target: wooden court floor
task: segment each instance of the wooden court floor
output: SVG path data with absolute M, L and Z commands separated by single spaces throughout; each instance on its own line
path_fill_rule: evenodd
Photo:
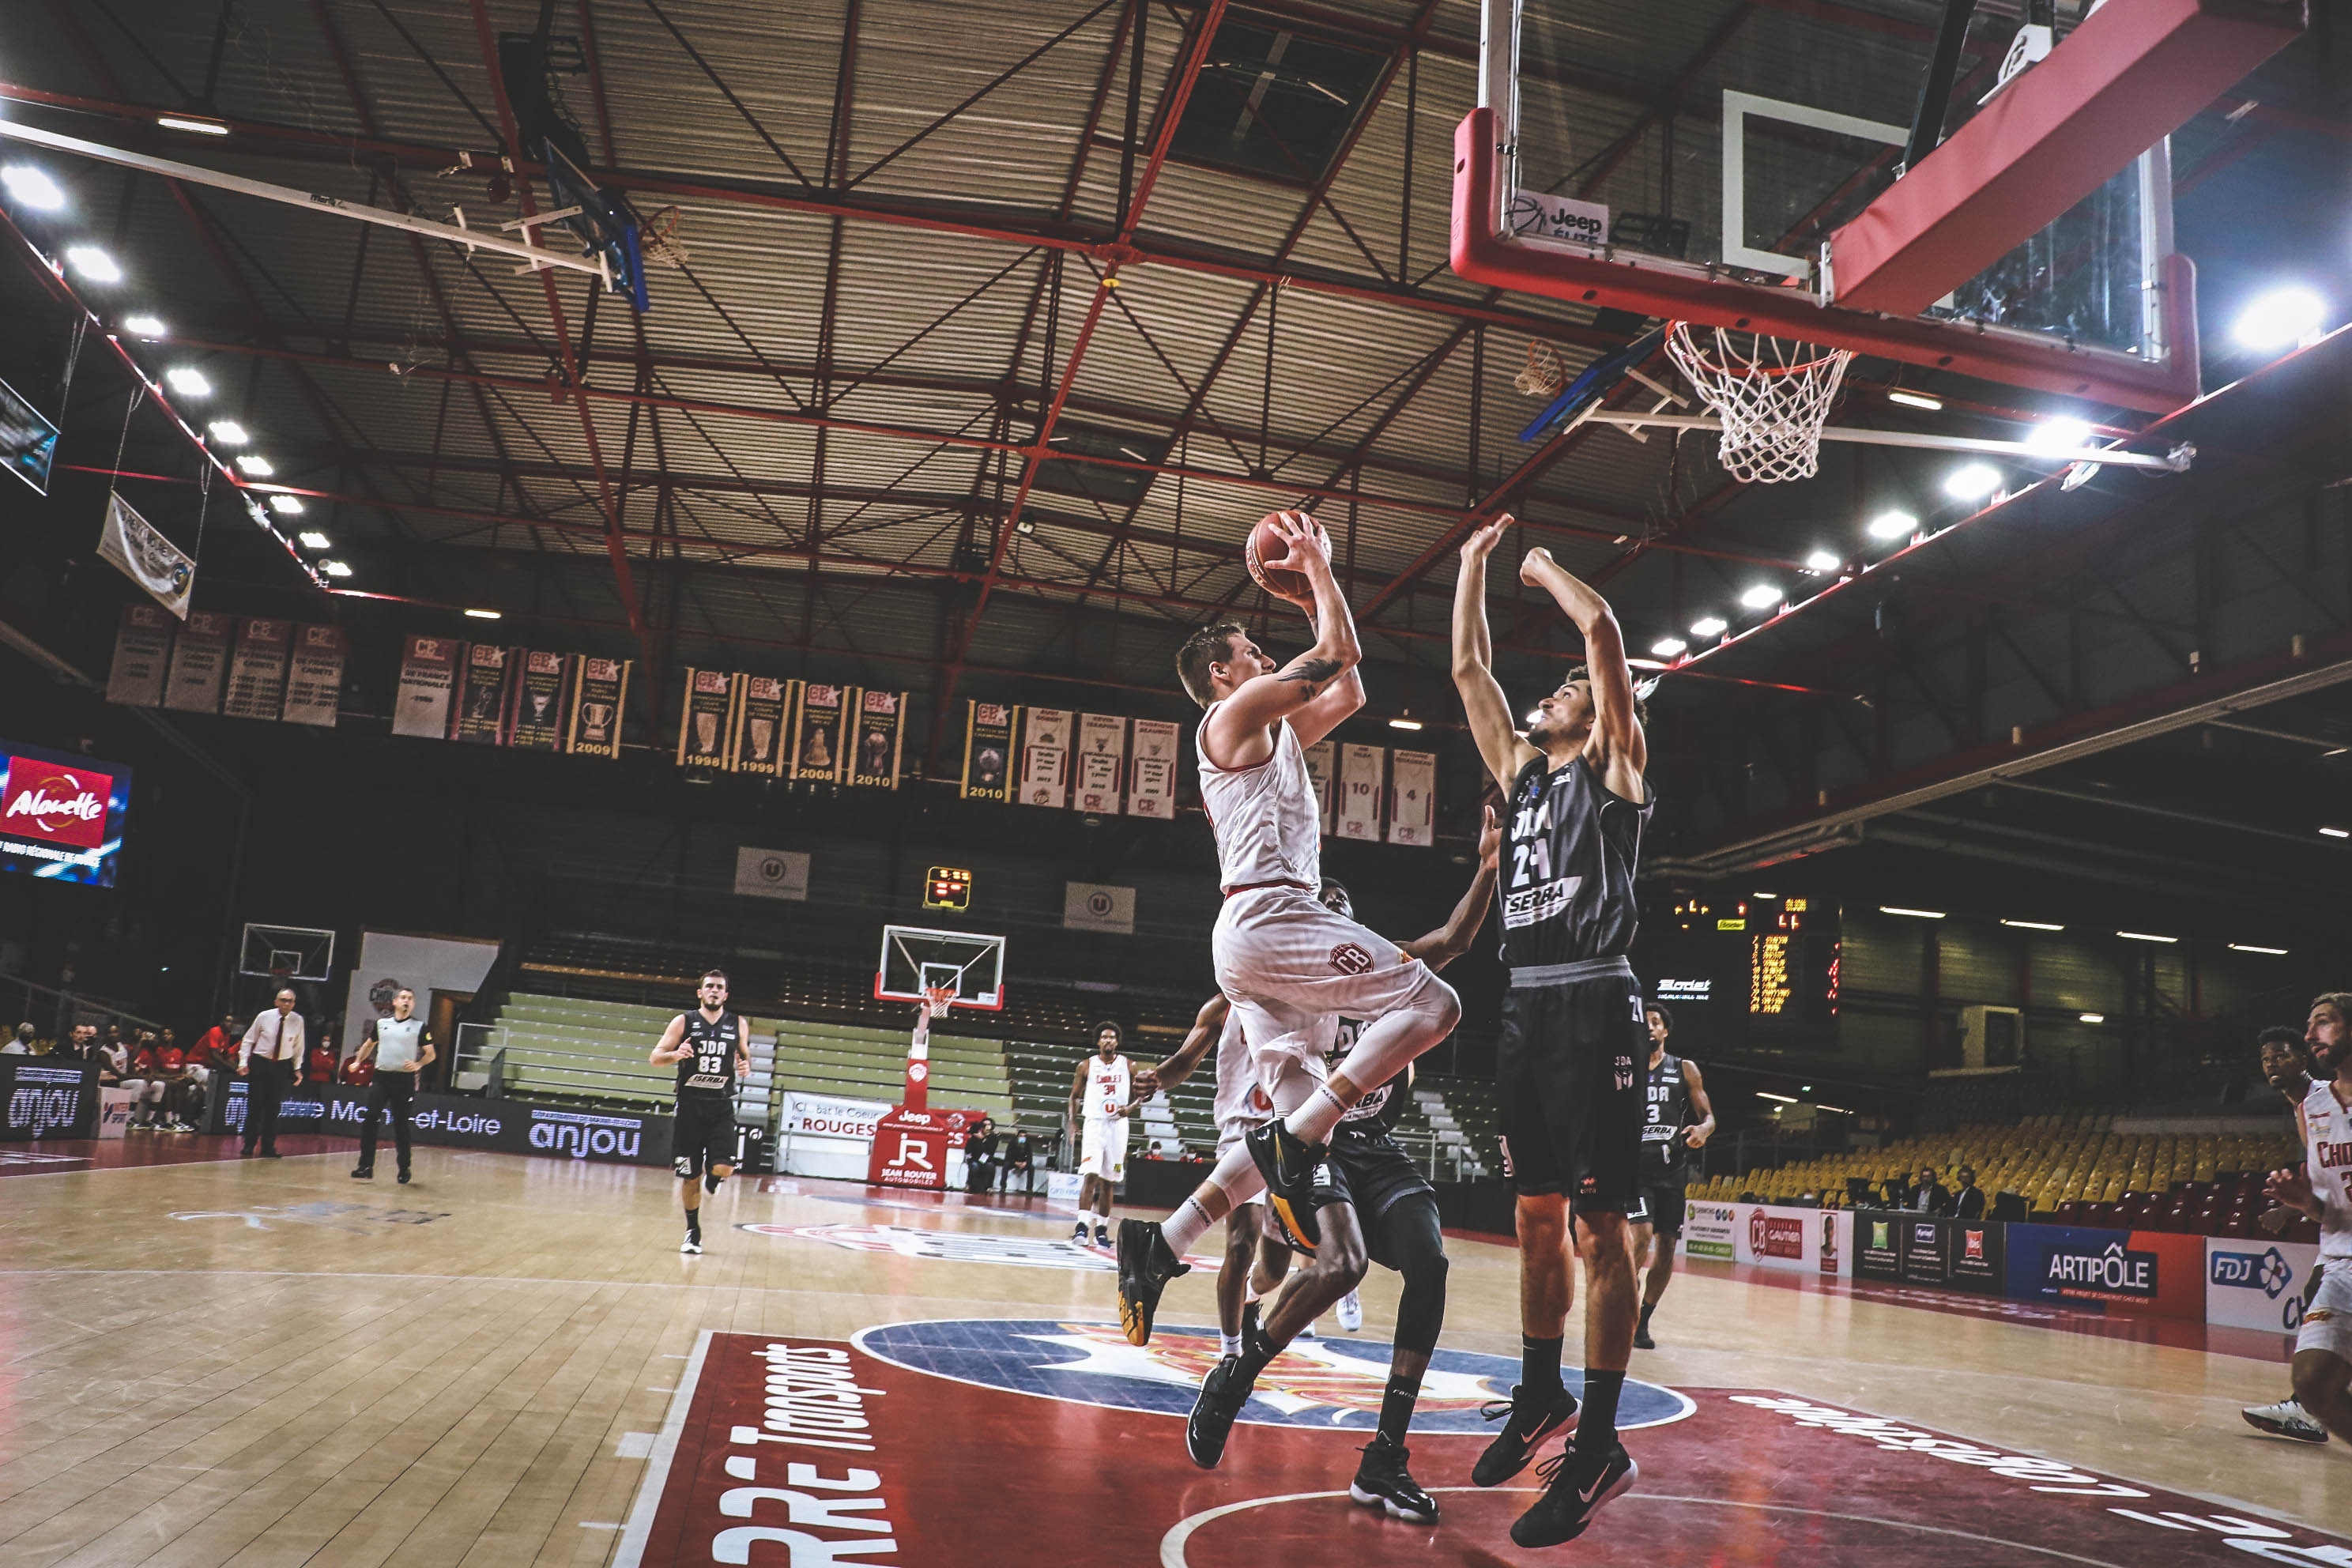
M 217 1160 L 90 1170 L 18 1165 L 0 1184 L 0 1564 L 511 1564 L 665 1562 L 1209 1564 L 1250 1560 L 1245 1545 L 1343 1533 L 1350 1563 L 1577 1562 L 2339 1562 L 2352 1530 L 2352 1453 L 2259 1437 L 2237 1410 L 2284 1396 L 2284 1363 L 1797 1289 L 1706 1264 L 1678 1278 L 1633 1372 L 1691 1418 L 1629 1435 L 1643 1483 L 1570 1549 L 1521 1553 L 1501 1533 L 1517 1500 L 1441 1492 L 1449 1517 L 1432 1531 L 1370 1519 L 1341 1499 L 1363 1433 L 1244 1426 L 1217 1473 L 1192 1470 L 1166 1409 L 1047 1399 L 986 1369 L 1008 1363 L 984 1331 L 1007 1319 L 1116 1373 L 1111 1275 L 1068 1247 L 1066 1218 L 787 1178 L 737 1181 L 708 1203 L 705 1255 L 681 1258 L 674 1183 L 661 1171 L 419 1149 L 415 1185 L 352 1182 L 341 1149 L 271 1162 Z M 696 1425 L 728 1358 L 846 1343 L 803 1353 L 871 1371 L 877 1458 L 818 1455 L 886 1478 L 892 1537 L 776 1530 L 745 1548 L 689 1547 L 661 1477 L 746 1476 L 778 1454 L 696 1455 Z M 1517 1356 L 1515 1252 L 1455 1239 L 1443 1361 L 1507 1373 Z M 1415 1471 L 1431 1487 L 1465 1481 L 1476 1419 L 1465 1394 L 1414 1434 Z M 2078 1467 L 2099 1483 L 2044 1498 L 1964 1457 L 1985 1448 Z M 2019 1510 L 2064 1507 L 2087 1534 L 2064 1551 L 2001 1532 L 2007 1485 Z M 1203 1268 L 1171 1288 L 1162 1324 L 1213 1324 L 1213 1274 Z M 1803 1416 L 1807 1407 L 1888 1418 L 1953 1441 L 1896 1441 Z M 1385 1341 L 1395 1283 L 1375 1269 L 1361 1340 Z M 1136 1523 L 1133 1545 L 1092 1528 L 1108 1515 Z M 1314 1374 L 1354 1375 L 1342 1344 Z M 1808 1503 L 1806 1487 L 1847 1489 L 1835 1502 Z M 1161 1405 L 1190 1398 L 1172 1372 Z M 1755 1511 L 1718 1531 L 1714 1513 Z

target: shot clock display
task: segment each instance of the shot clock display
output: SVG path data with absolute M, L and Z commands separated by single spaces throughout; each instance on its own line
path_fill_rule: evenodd
M 971 874 L 966 869 L 932 866 L 928 870 L 922 903 L 925 909 L 964 912 L 969 908 L 972 887 Z

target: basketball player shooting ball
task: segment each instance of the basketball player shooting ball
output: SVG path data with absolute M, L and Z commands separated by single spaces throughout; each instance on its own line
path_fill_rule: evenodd
M 1507 797 L 1507 837 L 1501 866 L 1502 956 L 1511 971 L 1496 1059 L 1504 1172 L 1514 1185 L 1521 1272 L 1523 1370 L 1505 1427 L 1473 1468 L 1476 1485 L 1494 1487 L 1521 1471 L 1539 1443 L 1578 1412 L 1559 1374 L 1572 1275 L 1567 1250 L 1570 1208 L 1590 1284 L 1585 1329 L 1585 1403 L 1570 1447 L 1545 1467 L 1547 1489 L 1510 1532 L 1523 1548 L 1560 1544 L 1581 1534 L 1598 1509 L 1630 1488 L 1640 1471 L 1616 1437 L 1615 1416 L 1636 1330 L 1637 1293 L 1627 1215 L 1640 1205 L 1640 1155 L 1647 1089 L 1637 1064 L 1648 1052 L 1643 999 L 1627 956 L 1638 918 L 1633 883 L 1642 832 L 1652 813 L 1643 718 L 1617 621 L 1602 598 L 1538 547 L 1522 557 L 1520 581 L 1549 593 L 1581 633 L 1587 658 L 1529 713 L 1523 740 L 1495 675 L 1485 605 L 1486 561 L 1514 520 L 1507 516 L 1473 532 L 1461 549 L 1454 613 L 1453 670 L 1482 760 Z
M 1317 635 L 1312 648 L 1280 666 L 1232 621 L 1202 626 L 1179 651 L 1179 673 L 1187 692 L 1206 710 L 1195 736 L 1202 802 L 1215 835 L 1224 900 L 1211 934 L 1216 981 L 1240 1018 L 1255 1071 L 1275 1116 L 1220 1158 L 1208 1180 L 1163 1224 L 1123 1219 L 1118 1238 L 1121 1322 L 1130 1343 L 1145 1345 L 1164 1284 L 1187 1270 L 1181 1254 L 1212 1226 L 1262 1190 L 1287 1235 L 1310 1252 L 1319 1238 L 1312 1201 L 1313 1177 L 1335 1127 L 1365 1096 L 1451 1032 L 1461 1014 L 1456 994 L 1420 960 L 1320 901 L 1320 816 L 1303 752 L 1360 707 L 1360 650 L 1349 607 L 1332 573 L 1328 535 L 1308 515 L 1291 511 L 1263 519 L 1249 540 L 1253 571 L 1265 586 L 1306 610 Z M 1321 1051 L 1340 1016 L 1368 1020 L 1355 1045 L 1327 1079 Z

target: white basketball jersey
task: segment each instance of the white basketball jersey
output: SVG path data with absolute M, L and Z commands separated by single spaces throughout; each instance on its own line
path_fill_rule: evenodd
M 2337 1101 L 2329 1079 L 2314 1082 L 2303 1104 L 2309 1175 L 2313 1191 L 2322 1205 L 2320 1253 L 2325 1259 L 2352 1261 L 2352 1114 Z
M 1319 888 L 1320 814 L 1302 746 L 1287 720 L 1276 724 L 1273 755 L 1263 764 L 1228 770 L 1213 763 L 1205 742 L 1206 724 L 1217 707 L 1213 703 L 1196 733 L 1195 750 L 1203 805 L 1214 830 L 1220 859 L 1222 887 L 1228 889 L 1279 882 L 1299 883 L 1311 889 Z
M 1263 1121 L 1271 1112 L 1271 1104 L 1259 1090 L 1257 1070 L 1245 1036 L 1239 1009 L 1229 1011 L 1216 1050 L 1213 1114 L 1221 1129 L 1235 1121 Z
M 1087 1058 L 1087 1087 L 1084 1103 L 1085 1115 L 1097 1119 L 1109 1117 L 1114 1108 L 1126 1105 L 1130 1100 L 1130 1064 L 1123 1055 L 1116 1056 L 1108 1064 L 1097 1055 Z

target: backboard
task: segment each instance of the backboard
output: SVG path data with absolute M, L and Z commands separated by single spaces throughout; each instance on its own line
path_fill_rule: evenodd
M 2193 268 L 2173 252 L 2168 133 L 2300 31 L 2291 5 L 2268 27 L 2216 20 L 2203 0 L 2109 0 L 2091 18 L 2064 5 L 2053 32 L 1982 13 L 1962 49 L 1938 138 L 1926 132 L 1915 167 L 1904 163 L 1927 85 L 1935 26 L 1906 16 L 1728 5 L 1659 8 L 1652 16 L 1695 13 L 1670 59 L 1649 58 L 1657 27 L 1612 29 L 1586 0 L 1484 0 L 1479 107 L 1457 132 L 1454 265 L 1462 277 L 1648 318 L 1761 331 L 2148 412 L 2168 412 L 2197 395 Z M 1609 91 L 1619 81 L 1662 81 L 1679 65 L 1670 114 L 1640 111 Z
M 238 971 L 240 975 L 324 983 L 331 978 L 335 936 L 333 931 L 249 922 L 244 928 Z
M 884 926 L 874 994 L 877 998 L 919 1005 L 927 1002 L 926 986 L 953 985 L 951 1006 L 996 1012 L 1004 1006 L 1003 976 L 1004 937 L 998 935 L 897 925 Z

